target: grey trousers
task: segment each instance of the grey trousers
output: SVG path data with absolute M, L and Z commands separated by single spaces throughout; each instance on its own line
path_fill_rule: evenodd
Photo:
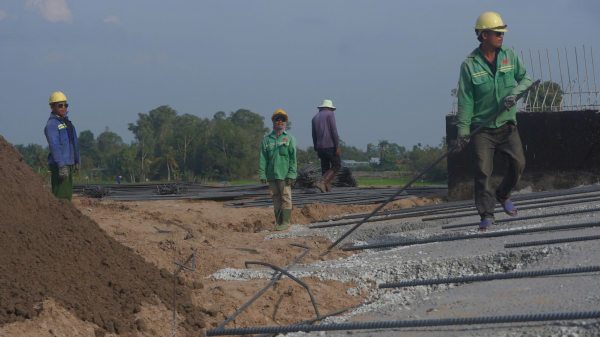
M 525 166 L 525 159 L 522 145 L 518 131 L 517 126 L 512 124 L 506 124 L 498 128 L 494 129 L 488 128 L 484 128 L 478 133 L 474 135 L 471 141 L 472 157 L 473 166 L 475 175 L 474 180 L 475 204 L 482 221 L 486 219 L 494 222 L 494 210 L 496 202 L 496 197 L 500 199 L 509 199 L 512 191 L 516 186 L 520 179 Z M 495 151 L 499 151 L 507 165 L 506 173 L 502 181 L 494 192 L 491 185 L 491 181 L 493 169 L 493 159 Z

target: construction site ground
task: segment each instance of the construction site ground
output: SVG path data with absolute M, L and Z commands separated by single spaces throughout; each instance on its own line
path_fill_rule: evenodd
M 313 248 L 290 272 L 308 285 L 322 314 L 362 304 L 345 314 L 324 319 L 326 323 L 383 321 L 597 311 L 600 304 L 597 272 L 581 274 L 383 289 L 377 287 L 382 283 L 534 270 L 597 266 L 600 249 L 595 240 L 517 248 L 504 248 L 505 243 L 596 235 L 600 234 L 597 205 L 600 189 L 577 192 L 590 201 L 550 206 L 550 200 L 539 200 L 538 206 L 521 209 L 515 221 L 496 224 L 487 233 L 500 232 L 520 228 L 540 228 L 567 224 L 594 223 L 587 228 L 441 242 L 389 248 L 345 251 L 342 247 L 460 234 L 478 234 L 476 226 L 442 230 L 442 225 L 478 222 L 477 215 L 431 221 L 411 218 L 366 223 L 343 241 L 341 246 L 327 252 L 327 247 L 353 225 L 315 229 L 308 228 L 309 223 L 335 216 L 372 211 L 377 205 L 334 205 L 312 204 L 293 211 L 293 226 L 288 232 L 265 232 L 274 225 L 273 208 L 229 208 L 218 202 L 180 200 L 131 202 L 90 200 L 77 197 L 72 201 L 58 200 L 27 166 L 18 152 L 0 136 L 0 182 L 4 187 L 0 223 L 0 336 L 172 336 L 174 307 L 178 314 L 175 328 L 177 336 L 201 336 L 225 320 L 267 284 L 273 275 L 271 269 L 244 266 L 246 261 L 266 262 L 284 268 L 305 251 L 290 244 L 301 244 Z M 410 336 L 600 336 L 600 325 L 598 319 L 578 320 L 400 329 L 314 332 L 309 335 Z M 280 281 L 224 328 L 241 328 L 290 325 L 316 316 L 306 289 L 284 276 Z M 392 202 L 385 208 L 390 210 L 444 203 L 438 196 L 406 198 Z M 173 274 L 194 251 L 197 257 L 195 271 L 184 270 L 175 280 Z M 518 218 L 575 210 L 591 210 L 585 213 L 567 214 L 528 220 Z M 503 212 L 497 211 L 497 220 L 509 218 Z M 177 302 L 173 304 L 173 281 Z

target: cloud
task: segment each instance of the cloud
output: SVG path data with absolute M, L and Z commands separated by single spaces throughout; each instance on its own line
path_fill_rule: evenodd
M 109 15 L 102 21 L 105 23 L 115 23 L 119 25 L 121 25 L 121 24 L 117 16 L 115 15 Z
M 7 11 L 0 10 L 0 21 L 1 21 L 7 17 L 8 16 L 6 12 Z
M 68 23 L 72 23 L 73 20 L 71 12 L 67 5 L 66 0 L 26 0 L 25 10 L 35 11 L 47 20 L 54 23 L 62 21 Z

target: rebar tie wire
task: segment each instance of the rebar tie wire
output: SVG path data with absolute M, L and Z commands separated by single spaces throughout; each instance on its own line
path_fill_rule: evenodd
M 356 225 L 350 229 L 326 249 L 329 251 L 354 231 L 370 218 L 372 216 L 378 212 L 390 202 L 407 189 L 412 184 L 451 153 L 458 148 L 458 141 L 452 146 L 441 156 L 423 170 L 404 186 L 375 209 Z M 502 114 L 506 109 L 504 105 L 499 110 L 499 111 L 492 115 L 465 138 L 470 139 L 490 122 Z M 533 83 L 516 97 L 515 103 L 525 95 L 530 89 L 541 82 L 538 80 Z
M 241 307 L 233 314 L 220 324 L 213 330 L 219 330 L 247 308 L 251 304 L 257 299 L 265 292 L 277 281 L 284 275 L 279 272 L 274 274 L 273 278 L 269 284 L 268 284 L 251 299 Z M 297 258 L 287 267 L 283 270 L 288 270 L 301 260 L 306 255 L 311 251 L 310 247 L 294 243 L 290 245 L 306 249 L 301 255 Z
M 523 217 L 518 217 L 496 220 L 496 223 L 526 220 L 542 218 L 567 215 L 594 212 L 600 211 L 600 208 L 591 208 L 593 209 L 588 209 L 568 211 L 559 212 L 547 214 L 532 215 Z M 449 225 L 440 227 L 443 229 L 450 229 L 455 228 L 475 226 L 479 225 L 479 222 L 472 222 L 474 223 L 461 224 Z
M 529 322 L 548 321 L 574 320 L 587 319 L 596 319 L 600 318 L 600 311 L 591 311 L 587 312 L 560 313 L 540 314 L 519 315 L 501 316 L 492 316 L 422 320 L 396 321 L 381 321 L 356 323 L 324 324 L 304 326 L 280 326 L 248 328 L 209 330 L 206 331 L 206 336 L 241 335 L 267 333 L 288 333 L 293 332 L 332 331 L 370 329 L 384 329 L 397 328 L 420 327 L 465 325 L 493 324 L 504 323 Z
M 439 236 L 430 238 L 422 239 L 405 240 L 393 243 L 387 243 L 367 245 L 346 247 L 341 249 L 344 251 L 361 250 L 365 249 L 384 248 L 402 246 L 406 246 L 429 243 L 449 241 L 466 240 L 471 239 L 497 237 L 516 235 L 538 232 L 584 228 L 600 226 L 600 222 L 591 222 L 585 223 L 553 226 L 522 229 L 501 231 L 489 232 L 468 235 L 446 236 Z
M 268 263 L 262 262 L 256 262 L 249 261 L 245 262 L 245 264 L 248 269 L 248 265 L 260 265 L 269 267 L 273 269 L 274 270 L 286 275 L 287 276 L 291 279 L 303 286 L 307 291 L 309 295 L 315 311 L 318 319 L 320 319 L 320 314 L 318 310 L 318 308 L 314 299 L 314 297 L 310 288 L 307 284 L 301 281 L 287 271 L 276 266 Z
M 172 337 L 176 337 L 176 320 L 177 316 L 176 309 L 176 300 L 177 296 L 176 292 L 177 282 L 177 277 L 179 273 L 184 268 L 194 272 L 195 268 L 195 256 L 196 252 L 193 252 L 183 264 L 182 264 L 175 261 L 173 262 L 180 267 L 175 271 L 174 275 L 173 294 L 173 316 L 172 333 Z M 191 267 L 185 265 L 191 260 L 193 260 Z
M 415 280 L 381 284 L 379 286 L 380 289 L 385 288 L 412 287 L 410 286 L 430 285 L 452 283 L 458 283 L 484 281 L 489 281 L 493 280 L 522 278 L 569 274 L 595 272 L 600 271 L 600 266 L 589 266 L 587 267 L 582 267 L 550 270 L 530 271 L 508 273 L 484 275 L 471 276 L 447 278 L 424 280 Z
M 544 245 L 573 242 L 581 241 L 598 240 L 600 239 L 600 235 L 596 235 L 594 236 L 588 236 L 576 237 L 556 239 L 536 241 L 533 241 L 517 243 L 505 244 L 503 248 L 511 248 L 531 246 Z

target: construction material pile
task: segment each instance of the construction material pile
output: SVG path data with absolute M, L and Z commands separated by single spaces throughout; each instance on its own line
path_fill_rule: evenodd
M 292 188 L 303 189 L 307 189 L 316 188 L 316 184 L 322 178 L 321 169 L 311 164 L 305 164 L 298 171 L 297 179 L 292 186 Z M 336 174 L 332 182 L 333 187 L 356 187 L 359 185 L 352 175 L 351 170 L 346 167 L 342 167 Z
M 166 184 L 156 186 L 156 190 L 153 193 L 156 195 L 177 195 L 186 193 L 188 187 L 186 185 L 179 183 L 164 183 Z
M 58 200 L 25 163 L 22 155 L 0 135 L 0 182 L 4 188 L 0 198 L 2 206 L 0 213 L 0 325 L 32 318 L 39 315 L 41 302 L 51 298 L 82 320 L 97 324 L 96 336 L 104 336 L 106 332 L 129 335 L 140 329 L 135 316 L 141 309 L 142 303 L 161 303 L 171 310 L 173 301 L 173 275 L 165 269 L 161 270 L 112 238 L 92 220 L 80 212 L 70 201 Z M 182 283 L 178 286 L 177 309 L 178 315 L 186 318 L 180 325 L 191 335 L 200 335 L 200 329 L 206 325 L 201 309 L 192 304 L 190 287 Z
M 95 198 L 103 198 L 110 195 L 112 192 L 110 188 L 110 187 L 101 186 L 95 185 L 91 185 L 89 186 L 85 186 L 80 194 L 80 195 L 84 197 Z

